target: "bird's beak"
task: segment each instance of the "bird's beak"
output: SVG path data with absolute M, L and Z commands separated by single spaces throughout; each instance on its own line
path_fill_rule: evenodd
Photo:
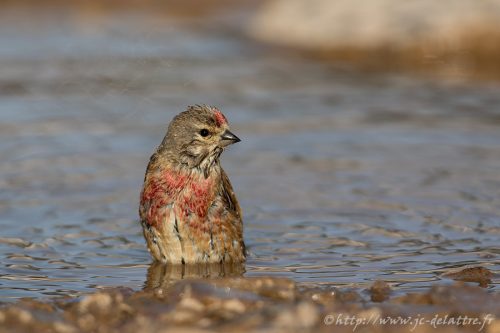
M 223 134 L 221 136 L 220 145 L 221 147 L 225 147 L 231 144 L 236 143 L 241 141 L 238 137 L 228 130 L 225 130 Z

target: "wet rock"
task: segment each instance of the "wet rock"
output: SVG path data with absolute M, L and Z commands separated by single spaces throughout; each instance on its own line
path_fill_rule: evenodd
M 219 286 L 225 286 L 229 288 L 233 288 L 244 291 L 251 292 L 263 297 L 267 297 L 272 299 L 279 300 L 293 301 L 296 297 L 296 287 L 295 282 L 289 279 L 285 278 L 254 277 L 256 278 L 235 278 L 215 281 L 215 284 Z
M 201 312 L 206 307 L 200 301 L 192 297 L 186 297 L 181 300 L 181 301 L 178 306 L 182 309 L 194 312 Z
M 50 332 L 51 322 L 54 317 L 49 313 L 28 307 L 28 305 L 20 303 L 0 309 L 0 333 L 7 332 Z
M 78 310 L 83 313 L 87 312 L 91 312 L 100 313 L 101 311 L 105 311 L 109 309 L 113 302 L 111 295 L 103 293 L 99 293 L 86 297 L 79 303 Z
M 56 311 L 57 310 L 55 304 L 52 303 L 54 302 L 45 301 L 41 301 L 28 298 L 24 298 L 19 300 L 18 305 L 30 311 L 43 311 L 48 313 L 52 313 Z
M 325 305 L 333 303 L 337 300 L 337 296 L 339 292 L 336 288 L 332 287 L 333 288 L 310 288 L 312 287 L 307 288 L 303 287 L 304 288 L 300 288 L 300 293 L 303 298 L 314 302 L 323 305 Z
M 99 328 L 116 326 L 124 322 L 133 315 L 136 311 L 125 301 L 125 297 L 118 291 L 112 290 L 99 292 L 85 297 L 78 303 L 70 305 L 66 314 L 66 319 L 76 324 L 79 329 L 85 331 L 91 331 Z
M 310 329 L 318 324 L 319 320 L 320 314 L 319 310 L 317 306 L 310 302 L 301 302 L 295 306 L 285 310 L 278 315 L 274 320 L 273 325 L 277 327 L 289 329 Z
M 383 281 L 379 280 L 376 280 L 369 289 L 369 291 L 371 295 L 371 300 L 374 302 L 382 302 L 388 299 L 390 295 L 391 291 L 391 288 L 389 284 Z
M 26 310 L 21 308 L 14 307 L 7 310 L 8 311 L 4 314 L 5 318 L 9 318 L 11 320 L 19 322 L 21 324 L 26 324 L 31 323 L 34 319 L 31 313 Z
M 490 313 L 496 315 L 500 315 L 500 294 L 496 293 L 490 294 L 482 288 L 460 283 L 450 286 L 446 285 L 442 286 L 434 286 L 424 293 L 412 293 L 399 297 L 390 300 L 391 303 L 418 305 L 427 305 L 439 308 L 448 312 L 467 313 Z
M 150 294 L 171 305 L 161 316 L 165 321 L 179 325 L 187 325 L 206 328 L 211 327 L 216 327 L 230 323 L 239 322 L 245 323 L 252 322 L 265 322 L 260 314 L 266 306 L 276 303 L 287 303 L 295 300 L 295 283 L 289 279 L 257 278 L 219 278 L 221 279 L 200 280 L 202 279 L 180 281 L 167 288 L 160 288 Z M 272 317 L 276 316 L 275 311 L 271 311 Z
M 307 299 L 320 304 L 325 305 L 330 305 L 334 303 L 340 304 L 362 302 L 362 298 L 358 292 L 354 290 L 346 289 L 341 289 L 334 287 L 322 288 L 318 288 L 304 287 L 299 294 L 301 299 Z
M 378 304 L 365 303 L 355 290 L 341 290 L 329 287 L 308 287 L 304 285 L 298 289 L 291 280 L 276 278 L 224 278 L 220 279 L 190 280 L 178 282 L 167 288 L 158 288 L 163 291 L 160 297 L 154 289 L 132 293 L 128 290 L 104 290 L 79 299 L 67 299 L 42 302 L 26 300 L 0 308 L 0 332 L 55 332 L 62 333 L 85 332 L 117 332 L 121 333 L 174 331 L 179 332 L 227 332 L 236 331 L 305 332 L 329 332 L 333 330 L 343 332 L 352 332 L 358 319 L 356 330 L 364 329 L 377 332 L 407 332 L 410 326 L 403 324 L 394 325 L 375 322 L 367 323 L 368 318 L 406 318 L 410 316 L 423 316 L 428 319 L 435 315 L 454 319 L 465 315 L 489 320 L 484 332 L 496 332 L 500 326 L 496 318 L 500 315 L 500 294 L 488 294 L 484 289 L 469 285 L 437 286 L 424 293 L 404 295 Z M 380 292 L 384 295 L 391 290 L 385 282 L 376 281 L 370 290 L 374 293 Z M 454 332 L 460 328 L 478 330 L 477 325 L 462 326 L 441 326 L 440 331 Z M 430 332 L 436 329 L 430 324 L 416 326 L 414 332 Z M 275 287 L 277 292 L 268 292 Z
M 336 295 L 336 299 L 340 302 L 343 303 L 353 303 L 362 301 L 362 298 L 358 292 L 354 290 L 339 290 Z
M 491 279 L 493 275 L 491 271 L 484 267 L 478 266 L 465 266 L 462 267 L 451 269 L 441 275 L 442 277 L 451 279 L 459 281 L 470 282 L 477 282 L 482 287 L 487 287 L 488 284 L 491 283 Z
M 74 333 L 78 332 L 76 328 L 76 327 L 73 326 L 62 322 L 54 322 L 53 324 L 54 332 L 59 333 Z

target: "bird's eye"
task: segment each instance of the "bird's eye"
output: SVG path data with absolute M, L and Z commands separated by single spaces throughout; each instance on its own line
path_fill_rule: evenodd
M 206 137 L 210 134 L 208 129 L 203 129 L 200 131 L 200 135 L 203 137 Z

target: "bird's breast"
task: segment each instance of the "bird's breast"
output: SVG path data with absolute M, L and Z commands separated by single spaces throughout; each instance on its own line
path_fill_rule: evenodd
M 208 210 L 213 200 L 215 192 L 212 178 L 207 178 L 201 177 L 190 182 L 182 192 L 182 197 L 179 201 L 179 205 L 186 216 L 193 214 L 202 219 L 203 219 L 207 216 Z
M 164 220 L 165 211 L 165 207 L 171 205 L 175 207 L 176 217 L 182 221 L 196 221 L 196 224 L 202 224 L 207 218 L 208 212 L 216 196 L 216 182 L 215 177 L 207 177 L 206 179 L 202 173 L 198 174 L 194 172 L 190 174 L 168 170 L 147 176 L 141 196 L 141 207 L 148 223 L 153 226 L 156 226 Z

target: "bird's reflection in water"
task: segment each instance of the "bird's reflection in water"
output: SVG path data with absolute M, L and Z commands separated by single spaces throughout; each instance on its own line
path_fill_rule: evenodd
M 170 265 L 157 262 L 153 262 L 148 269 L 146 282 L 144 288 L 146 290 L 153 290 L 159 288 L 165 288 L 170 286 L 176 282 L 185 279 L 215 278 L 230 277 L 241 277 L 245 271 L 245 265 L 242 263 L 222 263 L 179 265 Z

